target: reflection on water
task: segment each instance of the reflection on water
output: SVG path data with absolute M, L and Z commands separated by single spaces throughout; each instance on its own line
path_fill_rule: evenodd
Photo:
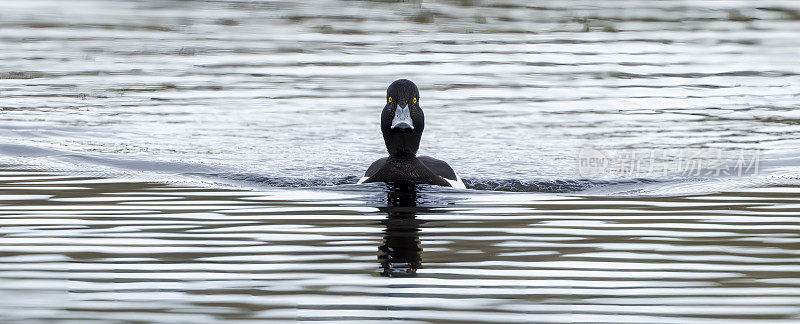
M 379 249 L 378 258 L 381 264 L 383 276 L 392 277 L 414 277 L 418 269 L 422 266 L 420 242 L 419 237 L 420 225 L 425 222 L 416 218 L 417 206 L 417 190 L 416 186 L 387 185 L 387 207 L 378 208 L 383 212 L 387 213 L 387 218 L 382 221 L 385 225 L 383 242 Z
M 692 196 L 631 198 L 450 191 L 427 187 L 414 188 L 345 186 L 327 189 L 250 191 L 215 190 L 7 169 L 0 173 L 0 303 L 0 322 L 133 322 L 185 323 L 274 321 L 380 321 L 520 323 L 538 322 L 751 323 L 756 320 L 800 321 L 800 228 L 798 187 L 774 187 Z

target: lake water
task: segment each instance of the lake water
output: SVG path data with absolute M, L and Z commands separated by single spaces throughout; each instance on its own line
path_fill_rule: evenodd
M 445 1 L 439 2 L 329 1 L 284 2 L 236 1 L 7 1 L 0 3 L 0 294 L 0 322 L 149 322 L 174 323 L 294 321 L 523 322 L 743 323 L 800 321 L 800 66 L 800 1 Z M 469 190 L 429 187 L 407 188 L 354 184 L 371 162 L 386 155 L 378 124 L 386 87 L 398 77 L 416 81 L 427 122 L 420 153 L 447 160 L 466 181 Z

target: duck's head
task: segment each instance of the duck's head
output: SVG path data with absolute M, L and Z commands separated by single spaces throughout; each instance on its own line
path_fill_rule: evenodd
M 386 104 L 381 115 L 381 128 L 386 146 L 390 156 L 396 157 L 411 156 L 415 156 L 419 146 L 424 126 L 424 115 L 422 110 L 419 105 L 419 92 L 417 86 L 411 81 L 404 79 L 394 81 L 387 89 Z

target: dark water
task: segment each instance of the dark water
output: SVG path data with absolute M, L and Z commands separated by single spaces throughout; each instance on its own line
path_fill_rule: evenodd
M 426 322 L 631 322 L 644 323 L 735 322 L 750 323 L 756 319 L 796 322 L 800 313 L 799 186 L 689 196 L 644 198 L 613 198 L 526 193 L 470 193 L 424 188 L 413 194 L 372 184 L 368 190 L 354 186 L 317 190 L 304 189 L 255 191 L 215 190 L 43 173 L 3 171 L 0 200 L 0 282 L 2 319 L 6 322 L 43 321 L 196 323 L 222 321 L 372 321 L 403 320 Z
M 7 1 L 0 3 L 0 323 L 162 322 L 173 323 L 296 321 L 519 322 L 705 323 L 800 322 L 800 112 L 800 1 L 447 1 L 402 3 L 387 1 Z M 386 155 L 377 122 L 387 85 L 400 77 L 417 82 L 427 123 L 420 152 L 450 162 L 471 190 L 425 187 L 410 189 L 354 184 L 371 161 Z M 599 169 L 581 167 L 586 158 L 601 156 L 611 163 Z

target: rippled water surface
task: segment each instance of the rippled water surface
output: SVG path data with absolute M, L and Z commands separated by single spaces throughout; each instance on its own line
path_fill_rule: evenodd
M 743 322 L 766 319 L 796 322 L 800 313 L 799 187 L 779 187 L 724 193 L 662 198 L 604 198 L 528 193 L 470 193 L 422 188 L 414 194 L 373 185 L 366 190 L 353 186 L 314 190 L 304 189 L 253 191 L 200 189 L 151 183 L 123 183 L 109 179 L 7 170 L 0 175 L 0 220 L 0 290 L 4 294 L 0 307 L 4 321 L 190 322 L 279 320 L 340 321 L 351 320 L 443 322 L 634 322 L 642 323 Z
M 292 321 L 527 322 L 623 322 L 650 323 L 800 321 L 800 69 L 800 1 L 419 1 L 84 1 L 8 0 L 0 2 L 0 297 L 0 322 L 158 322 L 175 323 Z M 427 123 L 420 152 L 450 162 L 471 190 L 353 185 L 372 161 L 386 155 L 378 123 L 387 85 L 400 77 L 417 83 Z M 644 173 L 604 172 L 589 176 L 578 172 L 578 156 L 587 148 L 606 155 L 623 170 L 625 153 L 652 154 Z M 715 174 L 712 164 L 690 164 L 694 170 L 674 169 L 675 152 L 711 155 L 751 153 L 749 174 Z
M 1 152 L 4 159 L 51 168 L 150 171 L 194 174 L 212 182 L 223 178 L 248 179 L 279 186 L 349 183 L 362 174 L 368 164 L 386 154 L 377 124 L 387 85 L 397 78 L 409 78 L 419 84 L 427 125 L 420 152 L 448 161 L 464 178 L 472 181 L 511 180 L 526 182 L 576 179 L 574 157 L 582 146 L 609 150 L 636 148 L 678 148 L 761 149 L 769 153 L 791 151 L 778 157 L 800 158 L 797 104 L 800 99 L 800 5 L 795 1 L 660 1 L 480 2 L 390 3 L 362 1 L 265 2 L 125 1 L 4 1 L 0 11 L 0 94 L 2 98 Z

